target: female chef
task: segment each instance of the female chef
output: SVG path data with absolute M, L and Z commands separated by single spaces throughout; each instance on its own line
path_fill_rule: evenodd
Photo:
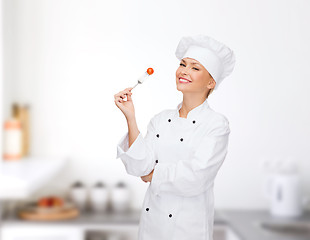
M 146 134 L 143 138 L 137 126 L 132 98 L 131 87 L 124 90 L 114 95 L 116 106 L 122 111 L 126 118 L 128 126 L 128 131 L 121 139 L 117 145 L 117 158 L 121 159 L 128 174 L 139 177 L 145 182 L 150 182 L 146 192 L 140 217 L 138 239 L 143 240 L 213 240 L 214 206 L 213 186 L 215 177 L 227 154 L 228 140 L 230 132 L 229 123 L 226 117 L 210 108 L 207 100 L 212 91 L 217 89 L 222 80 L 232 72 L 235 64 L 235 56 L 232 50 L 219 41 L 204 35 L 198 35 L 191 37 L 184 37 L 180 40 L 175 53 L 180 62 L 179 66 L 176 72 L 176 84 L 177 90 L 183 92 L 183 101 L 174 109 L 166 109 L 154 115 L 148 125 Z

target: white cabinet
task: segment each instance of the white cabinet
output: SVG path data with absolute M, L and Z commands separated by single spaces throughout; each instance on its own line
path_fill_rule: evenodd
M 79 218 L 60 221 L 33 221 L 21 220 L 14 213 L 3 218 L 2 225 L 0 228 L 0 239 L 3 240 L 92 240 L 96 239 L 105 240 L 136 240 L 138 236 L 138 227 L 141 210 L 135 210 L 125 213 L 117 213 L 111 212 L 101 213 L 87 212 L 89 211 L 81 212 Z
M 138 225 L 124 226 L 120 225 L 120 226 L 112 224 L 108 225 L 103 224 L 102 226 L 98 225 L 79 224 L 73 225 L 64 225 L 56 224 L 56 225 L 45 223 L 37 224 L 29 224 L 23 225 L 19 224 L 6 226 L 3 226 L 1 230 L 1 240 L 83 240 L 102 239 L 107 240 L 111 239 L 116 240 L 136 240 L 138 236 Z
M 36 226 L 35 225 L 31 226 L 7 226 L 2 229 L 1 235 L 1 240 L 84 240 L 84 232 L 77 227 L 67 226 L 46 226 L 40 225 Z
M 18 219 L 15 215 L 5 218 L 0 229 L 2 232 L 2 240 L 113 240 L 138 240 L 139 221 L 141 210 L 135 210 L 127 213 L 120 213 L 106 212 L 105 214 L 88 212 L 84 212 L 76 219 L 68 220 L 60 222 L 56 221 L 50 222 L 41 222 L 29 221 Z M 215 222 L 214 229 L 214 240 L 239 240 L 241 239 L 233 230 L 227 222 Z
M 35 224 L 28 224 L 24 225 L 20 224 L 7 225 L 2 228 L 1 235 L 1 240 L 83 240 L 102 239 L 107 240 L 111 239 L 116 240 L 136 240 L 138 236 L 138 225 L 101 224 L 91 224 L 83 223 L 70 225 L 66 225 L 42 223 L 37 225 Z M 241 240 L 228 225 L 216 224 L 214 226 L 214 240 Z

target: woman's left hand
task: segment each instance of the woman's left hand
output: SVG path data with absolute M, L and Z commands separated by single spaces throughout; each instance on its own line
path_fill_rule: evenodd
M 151 182 L 154 169 L 147 175 L 143 176 L 141 176 L 141 179 L 145 182 Z

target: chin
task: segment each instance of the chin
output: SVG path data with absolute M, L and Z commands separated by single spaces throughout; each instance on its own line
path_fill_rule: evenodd
M 178 84 L 176 87 L 177 90 L 183 92 L 181 93 L 187 92 L 187 88 L 186 87 L 182 87 L 181 85 L 181 88 Z

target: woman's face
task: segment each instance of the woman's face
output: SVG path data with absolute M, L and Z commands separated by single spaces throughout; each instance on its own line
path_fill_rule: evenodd
M 200 64 L 200 62 L 194 59 L 190 58 L 183 58 L 180 63 L 179 67 L 176 71 L 176 82 L 177 88 L 178 90 L 184 92 L 182 93 L 189 92 L 201 92 L 206 93 L 210 90 L 208 89 L 214 88 L 216 82 L 213 79 L 209 73 L 205 68 L 205 67 Z M 182 77 L 183 79 L 186 82 L 182 82 Z

